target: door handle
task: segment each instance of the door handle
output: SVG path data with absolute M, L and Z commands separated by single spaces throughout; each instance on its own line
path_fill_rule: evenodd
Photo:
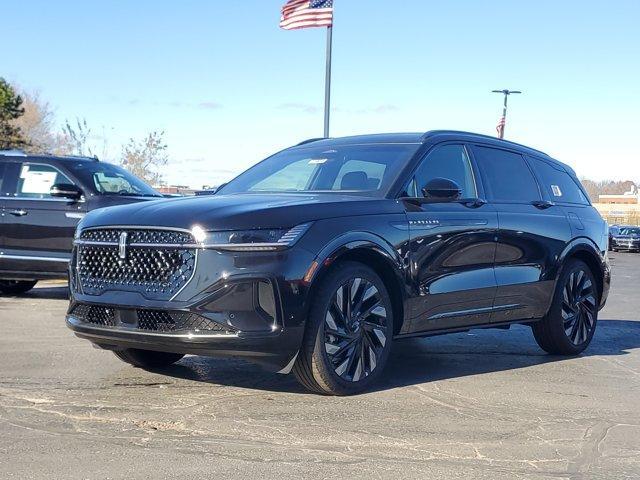
M 28 213 L 26 210 L 22 209 L 16 209 L 18 210 L 13 210 L 9 212 L 12 215 L 17 217 L 21 217 L 27 215 Z
M 539 201 L 535 201 L 531 203 L 537 208 L 542 210 L 555 206 L 555 203 L 548 201 L 541 200 Z

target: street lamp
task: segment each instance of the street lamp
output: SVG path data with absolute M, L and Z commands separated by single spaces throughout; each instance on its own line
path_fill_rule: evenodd
M 499 93 L 504 95 L 504 99 L 503 114 L 496 128 L 497 129 L 499 138 L 502 139 L 504 138 L 504 133 L 506 124 L 507 104 L 508 100 L 508 96 L 512 94 L 520 94 L 523 92 L 514 90 L 502 89 L 504 90 L 492 90 L 492 93 Z

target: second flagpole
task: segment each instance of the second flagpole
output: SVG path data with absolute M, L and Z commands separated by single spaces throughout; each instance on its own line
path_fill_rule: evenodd
M 330 116 L 331 94 L 332 46 L 332 33 L 333 27 L 331 26 L 327 28 L 326 66 L 325 89 L 324 125 L 324 137 L 327 138 L 330 136 Z

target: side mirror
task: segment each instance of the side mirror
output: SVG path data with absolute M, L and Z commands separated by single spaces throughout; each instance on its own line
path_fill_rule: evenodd
M 73 200 L 79 200 L 83 193 L 81 189 L 75 185 L 72 184 L 62 183 L 51 185 L 50 192 L 51 197 L 66 198 Z
M 428 198 L 437 199 L 445 201 L 450 200 L 455 200 L 460 198 L 462 194 L 462 190 L 456 182 L 445 178 L 434 178 L 428 182 L 426 186 L 422 190 L 424 197 Z

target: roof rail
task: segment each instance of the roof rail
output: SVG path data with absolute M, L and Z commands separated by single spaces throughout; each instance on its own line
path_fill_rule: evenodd
M 13 149 L 9 150 L 0 150 L 0 155 L 7 156 L 20 156 L 25 157 L 27 156 L 25 152 L 21 150 L 16 149 Z
M 97 155 L 92 156 L 82 155 L 60 155 L 59 158 L 78 159 L 89 160 L 99 162 L 99 159 Z M 57 155 L 51 154 L 48 155 L 56 156 Z
M 483 138 L 498 142 L 502 142 L 516 146 L 525 148 L 529 150 L 534 151 L 547 157 L 550 157 L 547 153 L 528 146 L 520 144 L 516 142 L 510 141 L 487 135 L 464 131 L 448 130 L 433 130 L 425 132 L 422 137 L 422 141 L 425 141 L 429 136 L 437 134 L 459 134 L 466 135 Z
M 318 137 L 316 138 L 311 138 L 303 141 L 297 144 L 296 146 L 299 146 L 307 144 L 326 139 L 325 137 Z

